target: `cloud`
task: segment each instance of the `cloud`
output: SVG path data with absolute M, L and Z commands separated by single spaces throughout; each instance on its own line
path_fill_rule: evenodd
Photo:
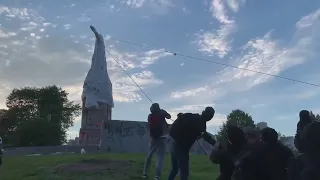
M 223 0 L 212 0 L 210 6 L 210 10 L 212 13 L 213 17 L 215 17 L 220 23 L 225 24 L 229 24 L 234 23 L 234 21 L 228 18 L 227 11 L 225 5 L 225 1 Z
M 141 57 L 141 62 L 140 67 L 144 68 L 149 66 L 150 65 L 155 63 L 156 61 L 157 60 L 162 57 L 165 57 L 173 54 L 171 53 L 166 52 L 164 49 L 159 49 L 157 50 L 151 50 L 144 53 Z
M 70 29 L 71 27 L 71 25 L 69 24 L 65 24 L 64 27 L 66 30 Z
M 177 108 L 175 108 L 168 110 L 172 117 L 171 119 L 174 120 L 177 118 L 177 114 L 180 113 L 197 113 L 201 114 L 201 112 L 206 108 L 204 107 L 210 106 L 214 106 L 214 104 L 196 104 L 192 105 L 185 105 L 181 107 Z M 221 114 L 215 114 L 215 115 L 212 120 L 207 123 L 207 126 L 218 126 L 222 125 L 222 123 L 226 121 L 226 116 Z M 169 119 L 168 123 L 172 123 Z
M 221 26 L 218 30 L 210 31 L 200 31 L 200 33 L 196 33 L 197 39 L 197 43 L 199 47 L 199 51 L 204 53 L 207 55 L 211 56 L 216 55 L 222 58 L 226 55 L 232 50 L 231 47 L 231 40 L 229 40 L 229 35 L 235 31 L 236 27 L 234 23 L 229 23 L 231 24 L 226 24 Z
M 239 8 L 240 5 L 244 4 L 246 0 L 228 0 L 226 1 L 228 6 L 232 11 L 237 12 L 238 12 Z
M 35 86 L 56 85 L 61 86 L 69 92 L 69 99 L 79 102 L 81 97 L 83 81 L 90 66 L 94 42 L 87 38 L 81 39 L 82 34 L 66 34 L 66 36 L 57 36 L 55 34 L 50 34 L 50 29 L 59 26 L 50 22 L 33 10 L 25 8 L 12 8 L 0 6 L 0 17 L 8 17 L 12 19 L 12 23 L 17 25 L 6 29 L 0 26 L 0 80 L 2 87 L 0 93 L 0 106 L 3 107 L 5 98 L 13 88 L 19 88 L 25 86 Z M 106 35 L 106 47 L 110 46 L 109 51 L 129 73 L 132 77 L 143 89 L 157 86 L 163 83 L 150 71 L 147 68 L 161 58 L 169 55 L 162 50 L 157 50 L 130 52 L 122 51 L 109 41 Z M 132 102 L 141 100 L 140 91 L 132 81 L 123 71 L 111 56 L 107 56 L 108 69 L 111 80 L 112 78 L 115 101 L 122 102 Z M 67 24 L 58 24 L 66 28 L 71 27 Z M 55 32 L 60 31 L 55 28 Z
M 240 4 L 244 4 L 246 0 L 226 0 L 228 1 L 222 0 L 212 0 L 209 9 L 215 19 L 221 24 L 219 28 L 214 30 L 209 31 L 205 31 L 201 30 L 200 32 L 195 34 L 197 37 L 196 42 L 199 47 L 199 51 L 207 55 L 211 56 L 216 55 L 221 58 L 225 57 L 232 49 L 231 46 L 232 40 L 230 40 L 230 35 L 237 31 L 236 21 L 232 19 L 228 16 L 228 8 L 234 12 L 238 12 Z
M 72 130 L 68 130 L 70 131 L 67 131 L 67 137 L 65 137 L 69 140 L 70 139 L 74 139 L 74 138 L 79 136 L 79 131 Z
M 111 79 L 113 79 L 113 90 L 113 97 L 115 101 L 122 102 L 134 102 L 139 101 L 142 99 L 140 94 L 141 94 L 140 90 L 132 81 L 129 77 L 117 77 L 111 76 Z M 159 85 L 163 83 L 162 81 L 155 78 L 154 74 L 150 71 L 143 71 L 140 73 L 136 73 L 131 76 L 132 78 L 142 89 L 150 87 Z
M 128 1 L 124 1 L 129 7 L 134 8 L 143 8 L 141 7 L 151 8 L 153 13 L 161 14 L 165 14 L 167 13 L 169 9 L 174 7 L 173 1 L 171 0 L 126 0 Z
M 88 17 L 84 14 L 82 14 L 81 17 L 80 16 L 77 20 L 80 22 L 87 22 L 91 21 L 91 18 Z
M 272 30 L 268 32 L 262 37 L 250 40 L 241 48 L 241 52 L 232 59 L 232 65 L 239 68 L 228 67 L 224 69 L 217 74 L 215 74 L 213 78 L 208 78 L 205 83 L 202 84 L 198 87 L 184 89 L 173 93 L 174 97 L 179 98 L 193 96 L 197 96 L 204 95 L 199 92 L 199 88 L 204 87 L 204 86 L 215 91 L 212 96 L 222 97 L 226 94 L 237 91 L 246 91 L 254 87 L 272 80 L 275 77 L 240 69 L 243 68 L 266 73 L 277 75 L 283 71 L 311 60 L 317 53 L 317 44 L 320 39 L 320 35 L 317 33 L 320 27 L 320 22 L 317 20 L 320 16 L 320 9 L 315 12 L 302 18 L 296 25 L 296 31 L 291 41 L 286 43 L 272 38 Z M 214 83 L 212 83 L 213 79 L 214 79 Z M 204 94 L 206 96 L 209 94 Z
M 203 93 L 208 91 L 208 86 L 203 86 L 205 87 L 200 87 L 195 89 L 182 91 L 179 91 L 171 93 L 171 97 L 174 98 L 178 99 L 182 98 L 187 97 L 197 96 Z
M 144 6 L 145 5 L 157 6 L 161 8 L 162 7 L 172 7 L 174 6 L 171 0 L 127 0 L 126 3 L 129 6 L 133 8 L 140 8 Z

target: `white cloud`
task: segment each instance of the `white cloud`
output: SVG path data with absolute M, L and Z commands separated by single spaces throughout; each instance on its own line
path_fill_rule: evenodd
M 69 24 L 65 24 L 64 27 L 66 30 L 70 29 L 71 27 L 71 25 Z
M 210 5 L 210 11 L 211 11 L 213 16 L 221 23 L 226 24 L 234 23 L 234 21 L 229 19 L 228 14 L 227 16 L 227 11 L 225 7 L 225 1 L 223 0 L 212 0 L 212 1 Z
M 120 77 L 120 73 L 116 75 L 119 75 L 118 77 L 115 75 L 111 75 L 111 80 L 116 83 L 113 83 L 113 97 L 115 101 L 122 102 L 134 102 L 139 101 L 142 99 L 140 90 L 133 82 L 129 77 L 125 76 L 121 76 Z M 153 73 L 149 71 L 143 71 L 140 73 L 136 73 L 131 76 L 134 81 L 143 89 L 153 86 L 156 86 L 162 84 L 161 80 L 156 79 Z
M 239 10 L 239 6 L 245 3 L 246 0 L 227 0 L 227 4 L 230 9 L 235 12 L 237 12 Z
M 306 16 L 305 16 L 302 18 L 296 23 L 296 27 L 299 29 L 302 29 L 307 28 L 311 26 L 314 26 L 314 22 L 319 20 L 320 14 L 320 10 L 317 10 L 317 11 Z
M 83 22 L 87 22 L 91 21 L 91 18 L 88 17 L 84 14 L 83 13 L 79 19 L 78 17 L 78 21 Z
M 157 50 L 152 50 L 145 52 L 141 58 L 142 61 L 141 62 L 140 67 L 144 68 L 150 65 L 155 63 L 155 61 L 162 57 L 165 57 L 173 54 L 171 53 L 166 52 L 164 49 L 159 49 Z
M 5 32 L 1 29 L 0 30 L 0 38 L 8 38 L 14 36 L 16 36 L 16 33 L 14 32 Z M 1 28 L 1 25 L 0 27 Z
M 78 131 L 71 130 L 67 131 L 67 138 L 66 136 L 67 140 L 71 139 L 75 139 L 74 138 L 79 136 L 79 131 Z
M 90 66 L 94 42 L 87 38 L 81 40 L 88 43 L 74 43 L 75 39 L 53 36 L 44 33 L 47 29 L 56 27 L 58 26 L 47 21 L 33 10 L 27 9 L 9 8 L 0 6 L 0 16 L 9 16 L 15 20 L 11 22 L 17 23 L 17 29 L 5 29 L 0 25 L 0 59 L 4 59 L 7 61 L 0 61 L 0 83 L 6 87 L 1 88 L 0 97 L 0 107 L 4 106 L 4 100 L 12 88 L 19 88 L 25 86 L 42 86 L 55 84 L 63 87 L 70 93 L 69 96 L 71 100 L 79 102 L 81 97 L 83 81 Z M 169 54 L 162 50 L 152 50 L 144 52 L 125 52 L 117 50 L 112 46 L 110 52 L 127 71 L 131 74 L 133 79 L 144 89 L 160 85 L 162 81 L 156 78 L 154 74 L 146 68 L 154 63 L 159 59 Z M 138 101 L 142 99 L 140 91 L 132 81 L 112 58 L 107 55 L 108 69 L 113 85 L 114 95 L 115 101 L 122 102 L 131 102 Z M 27 35 L 19 28 L 25 28 L 24 31 L 29 31 Z M 70 28 L 69 24 L 61 25 L 65 28 Z M 81 35 L 75 35 L 79 39 Z M 106 42 L 108 47 L 110 42 Z M 70 36 L 67 33 L 66 37 Z M 145 68 L 142 71 L 141 67 Z
M 166 14 L 170 8 L 174 7 L 173 1 L 171 0 L 127 0 L 126 3 L 129 7 L 134 8 L 143 8 L 141 7 L 151 8 L 152 10 L 152 12 L 160 14 Z
M 205 87 L 201 87 L 194 89 L 182 91 L 173 92 L 171 95 L 172 98 L 181 99 L 179 98 L 189 97 L 201 95 L 203 93 L 208 91 L 208 86 L 203 86 Z
M 220 26 L 219 30 L 209 31 L 200 31 L 202 32 L 196 34 L 197 36 L 197 43 L 199 46 L 199 51 L 204 53 L 210 56 L 215 55 L 219 56 L 221 59 L 231 51 L 231 40 L 229 40 L 229 35 L 234 32 L 236 27 L 234 23 L 229 23 L 231 24 L 227 24 Z
M 143 6 L 145 2 L 145 0 L 127 0 L 127 2 L 126 2 L 128 6 L 136 8 L 139 8 Z
M 30 10 L 26 8 L 11 8 L 1 5 L 0 6 L 0 15 L 4 14 L 6 17 L 13 18 L 17 18 L 21 20 L 30 20 L 32 18 L 36 17 L 36 15 L 34 15 L 34 12 L 30 12 Z
M 215 96 L 218 94 L 220 98 L 225 94 L 236 91 L 244 91 L 258 85 L 269 81 L 274 78 L 274 77 L 245 70 L 239 68 L 243 68 L 275 75 L 277 75 L 281 72 L 290 68 L 306 62 L 317 53 L 317 45 L 320 39 L 318 32 L 320 28 L 320 23 L 318 19 L 320 16 L 319 10 L 309 15 L 304 17 L 298 22 L 296 31 L 291 41 L 286 44 L 278 40 L 272 39 L 272 31 L 267 32 L 263 37 L 251 40 L 243 46 L 241 54 L 236 55 L 232 64 L 238 68 L 229 67 L 222 70 L 221 72 L 214 76 L 215 81 L 212 84 L 212 77 L 199 87 L 207 86 L 208 88 L 216 91 Z M 192 96 L 197 96 L 202 95 L 199 91 L 198 87 L 192 88 L 174 93 L 174 97 L 178 98 Z
M 232 41 L 229 36 L 234 33 L 237 27 L 235 21 L 228 16 L 228 12 L 227 7 L 231 9 L 234 12 L 238 12 L 240 4 L 244 4 L 245 0 L 226 0 L 228 1 L 222 0 L 212 0 L 209 9 L 215 19 L 221 24 L 219 28 L 214 30 L 209 31 L 205 31 L 201 30 L 200 33 L 196 33 L 197 38 L 196 42 L 199 47 L 199 51 L 207 55 L 211 56 L 216 55 L 221 58 L 225 57 L 231 50 L 231 45 Z

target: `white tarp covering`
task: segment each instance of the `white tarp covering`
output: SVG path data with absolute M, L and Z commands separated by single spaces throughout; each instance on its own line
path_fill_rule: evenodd
M 112 92 L 112 84 L 108 75 L 107 68 L 107 64 L 106 60 L 104 40 L 102 35 L 98 33 L 94 27 L 90 26 L 91 30 L 94 32 L 96 39 L 95 43 L 95 47 L 90 69 L 85 79 L 83 87 L 82 98 L 86 98 L 85 107 L 87 108 L 91 108 L 95 107 L 98 108 L 98 102 L 106 103 L 112 107 L 114 106 Z

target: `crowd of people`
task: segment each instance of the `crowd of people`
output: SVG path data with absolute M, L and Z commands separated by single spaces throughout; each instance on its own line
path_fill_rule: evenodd
M 167 179 L 174 180 L 179 172 L 180 180 L 187 180 L 189 176 L 189 153 L 192 146 L 198 138 L 202 138 L 214 147 L 210 155 L 211 162 L 220 166 L 220 173 L 217 180 L 320 180 L 320 122 L 312 120 L 308 110 L 301 110 L 299 114 L 300 119 L 297 125 L 297 130 L 294 142 L 299 154 L 295 156 L 291 149 L 279 142 L 278 134 L 275 129 L 268 127 L 260 129 L 254 126 L 249 126 L 244 128 L 240 128 L 235 124 L 227 124 L 227 138 L 218 142 L 207 133 L 206 128 L 206 122 L 211 120 L 214 117 L 215 111 L 212 107 L 206 107 L 204 111 L 200 114 L 186 113 L 179 113 L 176 119 L 170 127 L 170 129 L 165 119 L 169 119 L 172 117 L 166 111 L 160 108 L 159 104 L 153 103 L 150 109 L 151 112 L 148 117 L 148 121 L 151 139 L 149 146 L 149 152 L 145 164 L 143 172 L 143 178 L 148 178 L 148 171 L 153 154 L 157 153 L 156 174 L 153 180 L 160 180 L 166 148 L 166 141 L 170 141 L 169 146 L 171 157 L 171 171 Z

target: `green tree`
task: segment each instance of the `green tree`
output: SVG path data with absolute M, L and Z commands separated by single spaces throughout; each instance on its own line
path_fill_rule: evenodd
M 311 120 L 316 121 L 320 121 L 320 115 L 318 114 L 314 114 L 311 110 L 310 113 Z
M 232 110 L 232 111 L 227 117 L 227 121 L 221 126 L 220 130 L 217 135 L 217 139 L 218 141 L 222 141 L 226 139 L 227 135 L 227 125 L 231 124 L 234 125 L 235 125 L 240 128 L 243 128 L 247 126 L 253 126 L 254 124 L 254 122 L 251 116 L 247 113 L 239 109 L 235 109 L 237 110 Z
M 56 86 L 48 86 L 43 88 L 27 87 L 20 89 L 14 89 L 7 98 L 6 103 L 8 109 L 6 113 L 5 113 L 8 120 L 14 124 L 13 134 L 11 138 L 11 143 L 17 146 L 33 146 L 56 145 L 60 145 L 66 142 L 66 132 L 69 127 L 73 126 L 73 119 L 80 114 L 80 110 L 81 108 L 79 104 L 75 104 L 68 100 L 67 92 Z

